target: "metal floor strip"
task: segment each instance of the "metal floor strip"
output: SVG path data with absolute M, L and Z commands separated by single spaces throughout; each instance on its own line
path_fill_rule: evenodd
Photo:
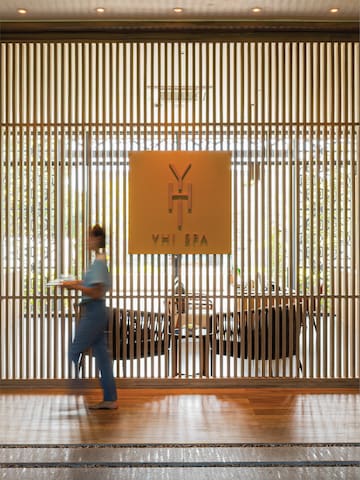
M 316 448 L 339 447 L 360 447 L 360 442 L 322 442 L 318 443 L 310 442 L 297 442 L 282 443 L 274 442 L 272 443 L 90 443 L 56 444 L 18 444 L 14 443 L 8 444 L 0 444 L 0 448 L 55 448 L 62 448 L 66 449 L 73 448 L 115 448 L 119 449 L 132 448 L 167 448 L 171 449 L 184 448 L 268 448 L 277 447 L 292 448 L 303 447 Z
M 44 468 L 48 469 L 63 468 L 155 468 L 220 468 L 252 468 L 256 467 L 267 468 L 284 467 L 282 468 L 307 467 L 360 467 L 360 461 L 270 461 L 266 462 L 262 461 L 221 462 L 93 462 L 85 461 L 83 462 L 20 462 L 14 463 L 10 462 L 0 463 L 0 468 L 13 469 L 19 468 L 23 469 L 30 468 Z

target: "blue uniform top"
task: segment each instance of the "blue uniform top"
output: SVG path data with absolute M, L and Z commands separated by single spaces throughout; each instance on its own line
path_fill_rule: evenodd
M 83 282 L 84 286 L 88 287 L 93 286 L 97 284 L 102 284 L 105 288 L 105 292 L 111 288 L 111 280 L 110 276 L 105 259 L 96 258 L 87 271 L 83 274 Z M 92 298 L 84 294 L 83 293 L 82 299 L 82 303 L 92 300 Z

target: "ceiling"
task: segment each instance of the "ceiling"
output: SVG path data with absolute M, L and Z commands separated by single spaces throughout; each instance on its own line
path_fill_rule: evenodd
M 221 20 L 262 20 L 304 20 L 342 22 L 347 21 L 360 21 L 360 0 L 0 0 L 0 21 L 5 22 L 34 21 L 59 21 L 134 20 L 164 20 L 168 21 Z M 17 11 L 20 7 L 27 10 L 26 15 L 20 15 Z M 96 12 L 96 7 L 105 7 L 105 12 L 100 14 Z M 182 7 L 183 11 L 179 13 L 174 13 L 173 7 Z M 337 13 L 330 13 L 329 10 L 334 7 L 340 8 Z M 251 10 L 255 7 L 259 7 L 262 11 L 255 13 Z

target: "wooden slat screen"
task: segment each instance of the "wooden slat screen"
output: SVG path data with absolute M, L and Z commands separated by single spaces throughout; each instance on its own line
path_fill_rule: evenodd
M 246 377 L 359 378 L 360 368 L 360 177 L 359 173 L 360 83 L 359 42 L 153 42 L 45 43 L 2 43 L 0 53 L 0 149 L 1 243 L 0 266 L 0 378 L 6 380 L 69 379 L 68 344 L 75 327 L 77 296 L 46 287 L 46 282 L 63 274 L 80 276 L 89 260 L 84 245 L 88 226 L 99 221 L 107 230 L 107 252 L 114 285 L 108 297 L 110 346 L 114 354 L 114 371 L 119 378 L 242 378 Z M 231 255 L 128 255 L 126 242 L 128 231 L 128 152 L 132 150 L 232 150 L 233 251 Z M 93 359 L 85 357 L 84 376 L 90 378 L 97 375 Z

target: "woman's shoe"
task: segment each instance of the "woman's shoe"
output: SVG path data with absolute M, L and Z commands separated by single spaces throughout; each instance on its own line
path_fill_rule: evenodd
M 92 405 L 91 404 L 88 408 L 92 410 L 113 410 L 118 408 L 118 404 L 117 401 L 103 401 L 96 404 Z

